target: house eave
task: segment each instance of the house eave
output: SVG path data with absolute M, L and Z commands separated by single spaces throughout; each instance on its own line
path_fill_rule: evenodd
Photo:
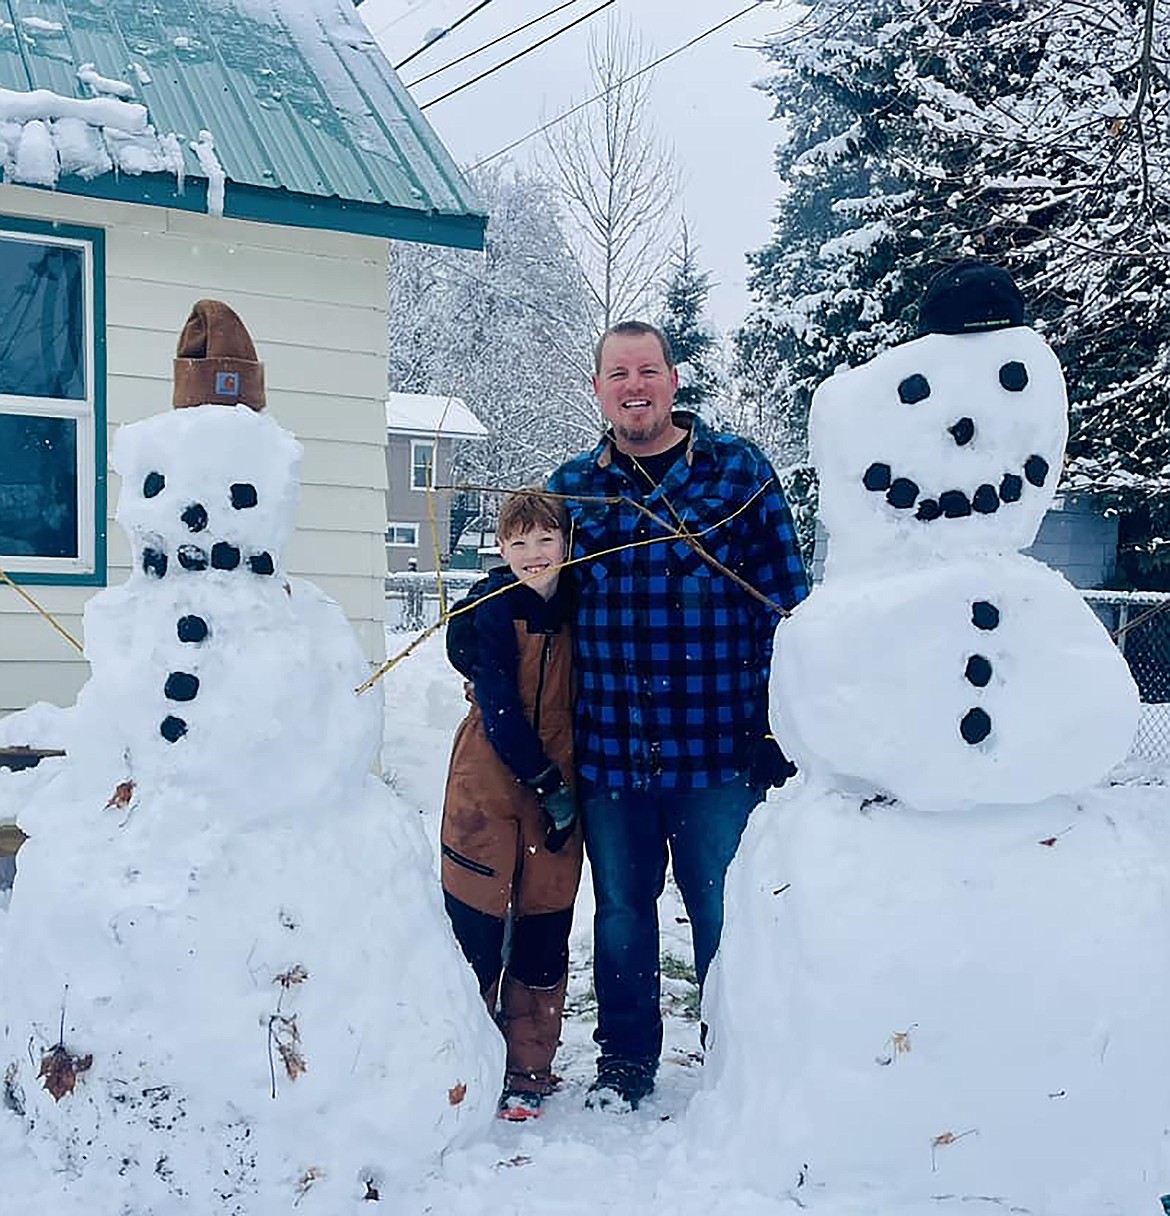
M 448 214 L 415 210 L 336 197 L 323 197 L 228 182 L 225 189 L 223 217 L 295 228 L 320 230 L 474 250 L 483 250 L 487 219 L 483 214 Z M 180 189 L 174 175 L 163 173 L 132 175 L 109 173 L 88 180 L 64 175 L 53 188 L 27 183 L 13 183 L 73 196 L 196 212 L 207 212 L 208 184 L 205 178 L 188 178 Z

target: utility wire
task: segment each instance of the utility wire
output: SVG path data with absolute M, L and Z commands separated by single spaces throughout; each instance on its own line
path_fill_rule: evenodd
M 539 48 L 614 4 L 616 0 L 603 0 L 603 3 L 564 26 L 476 76 L 466 81 L 438 97 L 428 101 L 420 106 L 420 110 L 424 110 L 462 91 Z
M 470 166 L 467 171 L 473 171 L 505 155 L 517 147 L 570 117 L 623 85 L 652 70 L 756 9 L 767 0 L 755 0 L 751 4 L 630 74 L 612 85 L 517 139 L 503 148 Z
M 401 61 L 393 65 L 396 72 L 421 54 L 490 4 L 493 0 L 481 0 L 481 2 L 425 43 L 415 51 Z
M 577 0 L 564 0 L 564 2 L 540 15 L 461 56 L 408 83 L 406 88 L 412 88 L 494 46 L 575 4 Z

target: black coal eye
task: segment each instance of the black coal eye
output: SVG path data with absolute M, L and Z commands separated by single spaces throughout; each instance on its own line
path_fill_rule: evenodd
M 149 472 L 145 479 L 143 486 L 143 496 L 147 498 L 152 498 L 158 495 L 165 487 L 165 477 L 161 473 L 155 472 Z
M 906 404 L 914 404 L 927 398 L 931 391 L 929 383 L 923 374 L 915 373 L 902 380 L 898 387 L 899 399 Z
M 245 509 L 255 507 L 258 502 L 258 496 L 255 487 L 249 483 L 233 483 L 230 488 L 232 506 L 236 509 Z
M 999 373 L 999 382 L 1004 389 L 1013 392 L 1020 392 L 1026 387 L 1029 381 L 1028 373 L 1024 363 L 1017 361 L 1011 361 L 1001 366 Z

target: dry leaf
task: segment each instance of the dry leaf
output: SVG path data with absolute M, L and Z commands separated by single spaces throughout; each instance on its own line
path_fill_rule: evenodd
M 72 1055 L 62 1044 L 58 1044 L 43 1055 L 38 1076 L 44 1079 L 44 1087 L 58 1103 L 65 1094 L 73 1092 L 77 1078 L 92 1066 L 93 1058 L 92 1053 L 81 1057 Z
M 299 1030 L 296 1023 L 296 1016 L 274 1015 L 270 1021 L 271 1032 L 289 1080 L 294 1082 L 303 1073 L 307 1071 L 307 1063 L 300 1049 L 300 1041 Z
M 105 809 L 115 808 L 120 809 L 125 809 L 131 801 L 136 788 L 134 780 L 124 780 L 117 785 L 114 792 L 105 805 Z
M 1115 138 L 1120 136 L 1127 122 L 1122 116 L 1114 119 L 1109 129 L 1110 135 Z
M 297 964 L 287 970 L 275 976 L 273 982 L 278 984 L 287 990 L 291 987 L 305 982 L 310 976 L 307 970 L 302 964 Z
M 912 1049 L 909 1030 L 902 1032 L 895 1032 L 891 1037 L 895 1057 L 901 1054 L 909 1054 Z
M 1057 837 L 1053 836 L 1048 838 L 1043 839 L 1038 842 L 1041 845 L 1048 847 L 1053 847 L 1057 841 Z
M 955 1134 L 948 1131 L 936 1136 L 932 1138 L 931 1146 L 936 1147 L 954 1144 L 957 1138 Z
M 451 1106 L 456 1106 L 462 1103 L 467 1093 L 467 1085 L 461 1082 L 459 1082 L 448 1090 L 448 1101 Z
M 306 1170 L 297 1181 L 294 1188 L 298 1203 L 308 1192 L 316 1182 L 324 1178 L 324 1171 L 318 1167 L 314 1166 Z

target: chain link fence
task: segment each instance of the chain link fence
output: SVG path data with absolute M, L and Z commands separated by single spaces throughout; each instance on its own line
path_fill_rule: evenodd
M 439 620 L 440 610 L 439 582 L 434 572 L 405 571 L 389 574 L 385 580 L 386 610 L 385 618 L 388 629 L 398 632 L 414 632 L 433 625 Z M 443 572 L 442 585 L 447 609 L 464 596 L 474 583 L 485 577 L 485 572 L 473 570 Z
M 1081 593 L 1110 631 L 1126 659 L 1141 696 L 1142 712 L 1132 752 L 1133 758 L 1158 763 L 1170 762 L 1170 593 L 1086 590 Z
M 1132 753 L 1134 758 L 1155 763 L 1170 763 L 1170 593 L 1086 590 L 1081 593 L 1100 618 L 1126 658 L 1141 695 L 1142 713 Z M 416 632 L 437 622 L 440 614 L 439 584 L 434 572 L 400 572 L 386 576 L 386 624 L 391 631 Z M 442 581 L 447 608 L 457 602 L 484 573 L 472 570 L 444 572 Z

